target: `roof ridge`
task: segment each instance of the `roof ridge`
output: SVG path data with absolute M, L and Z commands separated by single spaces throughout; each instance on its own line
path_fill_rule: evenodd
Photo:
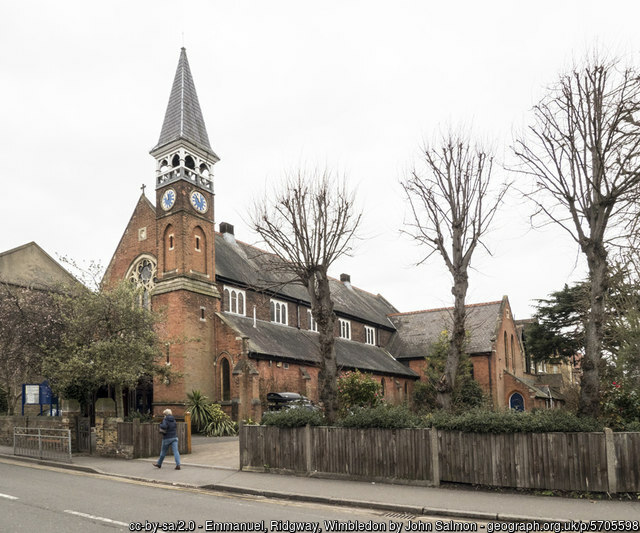
M 452 306 L 448 307 L 445 307 L 429 309 L 398 313 L 393 313 L 386 316 L 390 317 L 395 316 L 412 315 L 416 314 L 436 312 L 439 311 L 452 310 L 455 308 Z M 497 301 L 483 302 L 471 304 L 466 304 L 464 308 L 471 308 L 492 305 L 501 304 L 502 300 Z
M 248 243 L 238 239 L 234 235 L 234 239 L 236 243 L 244 245 L 264 254 L 275 257 L 282 261 L 289 262 L 281 258 L 276 254 L 259 248 L 255 245 Z M 352 286 L 353 288 L 361 292 L 364 292 L 375 298 L 380 297 L 384 298 L 379 294 L 375 294 L 371 292 L 353 285 Z M 330 280 L 342 283 L 339 279 L 333 276 L 328 276 Z M 219 231 L 215 231 L 215 234 L 223 238 L 223 234 Z

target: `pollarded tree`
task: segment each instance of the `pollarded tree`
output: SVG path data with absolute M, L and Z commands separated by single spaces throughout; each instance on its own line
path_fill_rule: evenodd
M 411 221 L 407 225 L 407 232 L 429 251 L 423 262 L 435 254 L 441 255 L 453 279 L 452 293 L 454 297 L 453 326 L 445 367 L 437 387 L 437 402 L 442 408 L 450 409 L 460 360 L 463 356 L 466 338 L 465 325 L 465 302 L 469 283 L 468 273 L 473 255 L 478 245 L 484 246 L 483 240 L 508 188 L 508 184 L 502 184 L 495 193 L 491 189 L 493 155 L 481 147 L 473 146 L 466 134 L 449 132 L 437 142 L 423 149 L 424 172 L 414 170 L 403 185 L 412 213 Z
M 269 248 L 281 261 L 273 262 L 272 268 L 288 276 L 291 282 L 304 286 L 309 296 L 312 314 L 318 328 L 321 365 L 319 376 L 319 396 L 324 408 L 327 421 L 333 422 L 337 414 L 337 367 L 334 343 L 336 317 L 330 287 L 328 270 L 337 259 L 350 253 L 353 240 L 361 219 L 361 213 L 357 212 L 354 205 L 354 195 L 348 191 L 345 184 L 326 171 L 307 174 L 301 172 L 287 178 L 280 189 L 256 203 L 252 216 L 252 226 Z
M 586 258 L 590 282 L 589 311 L 585 333 L 585 353 L 583 358 L 579 413 L 588 416 L 597 416 L 599 409 L 599 365 L 601 361 L 605 313 L 605 296 L 609 287 L 608 248 L 614 238 L 626 238 L 637 219 L 640 179 L 640 130 L 637 116 L 640 111 L 640 73 L 633 67 L 621 67 L 618 61 L 607 61 L 595 55 L 562 76 L 539 104 L 534 107 L 534 121 L 527 133 L 515 141 L 515 154 L 522 163 L 521 172 L 533 177 L 533 187 L 528 196 L 536 207 L 536 213 L 544 216 L 546 221 L 559 225 L 571 235 Z

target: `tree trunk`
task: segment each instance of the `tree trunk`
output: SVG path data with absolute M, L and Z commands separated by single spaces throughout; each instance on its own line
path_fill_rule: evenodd
M 607 264 L 607 254 L 603 245 L 585 247 L 585 252 L 587 256 L 591 284 L 590 293 L 590 309 L 587 321 L 585 335 L 585 351 L 582 363 L 582 372 L 579 405 L 578 412 L 580 416 L 598 417 L 600 405 L 599 382 L 599 365 L 601 358 L 603 331 L 603 326 L 605 318 L 605 297 L 608 285 Z
M 453 323 L 451 337 L 444 373 L 437 387 L 437 396 L 436 401 L 441 408 L 447 410 L 451 410 L 452 406 L 452 396 L 455 385 L 459 363 L 464 351 L 466 338 L 465 323 L 465 303 L 468 286 L 468 277 L 465 269 L 454 274 L 454 285 L 451 290 L 454 298 Z
M 335 316 L 333 312 L 333 304 L 331 299 L 328 276 L 318 275 L 308 286 L 312 302 L 312 313 L 318 325 L 321 366 L 318 379 L 319 398 L 324 410 L 325 417 L 330 424 L 334 422 L 338 413 L 337 396 L 337 366 L 334 342 Z
M 120 418 L 124 418 L 124 411 L 123 392 L 123 388 L 121 384 L 117 384 L 115 387 L 116 413 L 116 417 Z

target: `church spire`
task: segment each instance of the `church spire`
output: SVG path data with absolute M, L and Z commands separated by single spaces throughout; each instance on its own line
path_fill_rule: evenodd
M 159 140 L 152 153 L 167 144 L 178 139 L 182 139 L 192 142 L 199 148 L 215 156 L 211 147 L 188 61 L 185 48 L 182 47 L 180 56 Z
M 180 56 L 159 140 L 155 147 L 150 152 L 158 162 L 158 186 L 177 179 L 190 179 L 211 190 L 211 184 L 199 183 L 204 180 L 210 182 L 211 176 L 211 166 L 220 160 L 211 147 L 185 50 L 183 46 Z M 184 167 L 182 171 L 177 167 Z

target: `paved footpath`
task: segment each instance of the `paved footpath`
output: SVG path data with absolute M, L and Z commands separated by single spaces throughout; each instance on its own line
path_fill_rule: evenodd
M 450 485 L 436 488 L 405 485 L 324 479 L 312 477 L 238 471 L 238 438 L 207 438 L 194 436 L 191 454 L 182 456 L 182 470 L 174 470 L 173 456 L 168 455 L 161 470 L 153 467 L 154 458 L 130 460 L 115 459 L 90 456 L 73 456 L 73 464 L 46 462 L 64 468 L 71 468 L 145 481 L 277 498 L 359 507 L 403 513 L 484 520 L 520 521 L 595 520 L 640 520 L 640 500 L 613 501 L 542 496 L 509 492 L 493 492 L 457 485 Z M 0 446 L 0 459 L 34 460 L 14 456 L 12 447 Z

